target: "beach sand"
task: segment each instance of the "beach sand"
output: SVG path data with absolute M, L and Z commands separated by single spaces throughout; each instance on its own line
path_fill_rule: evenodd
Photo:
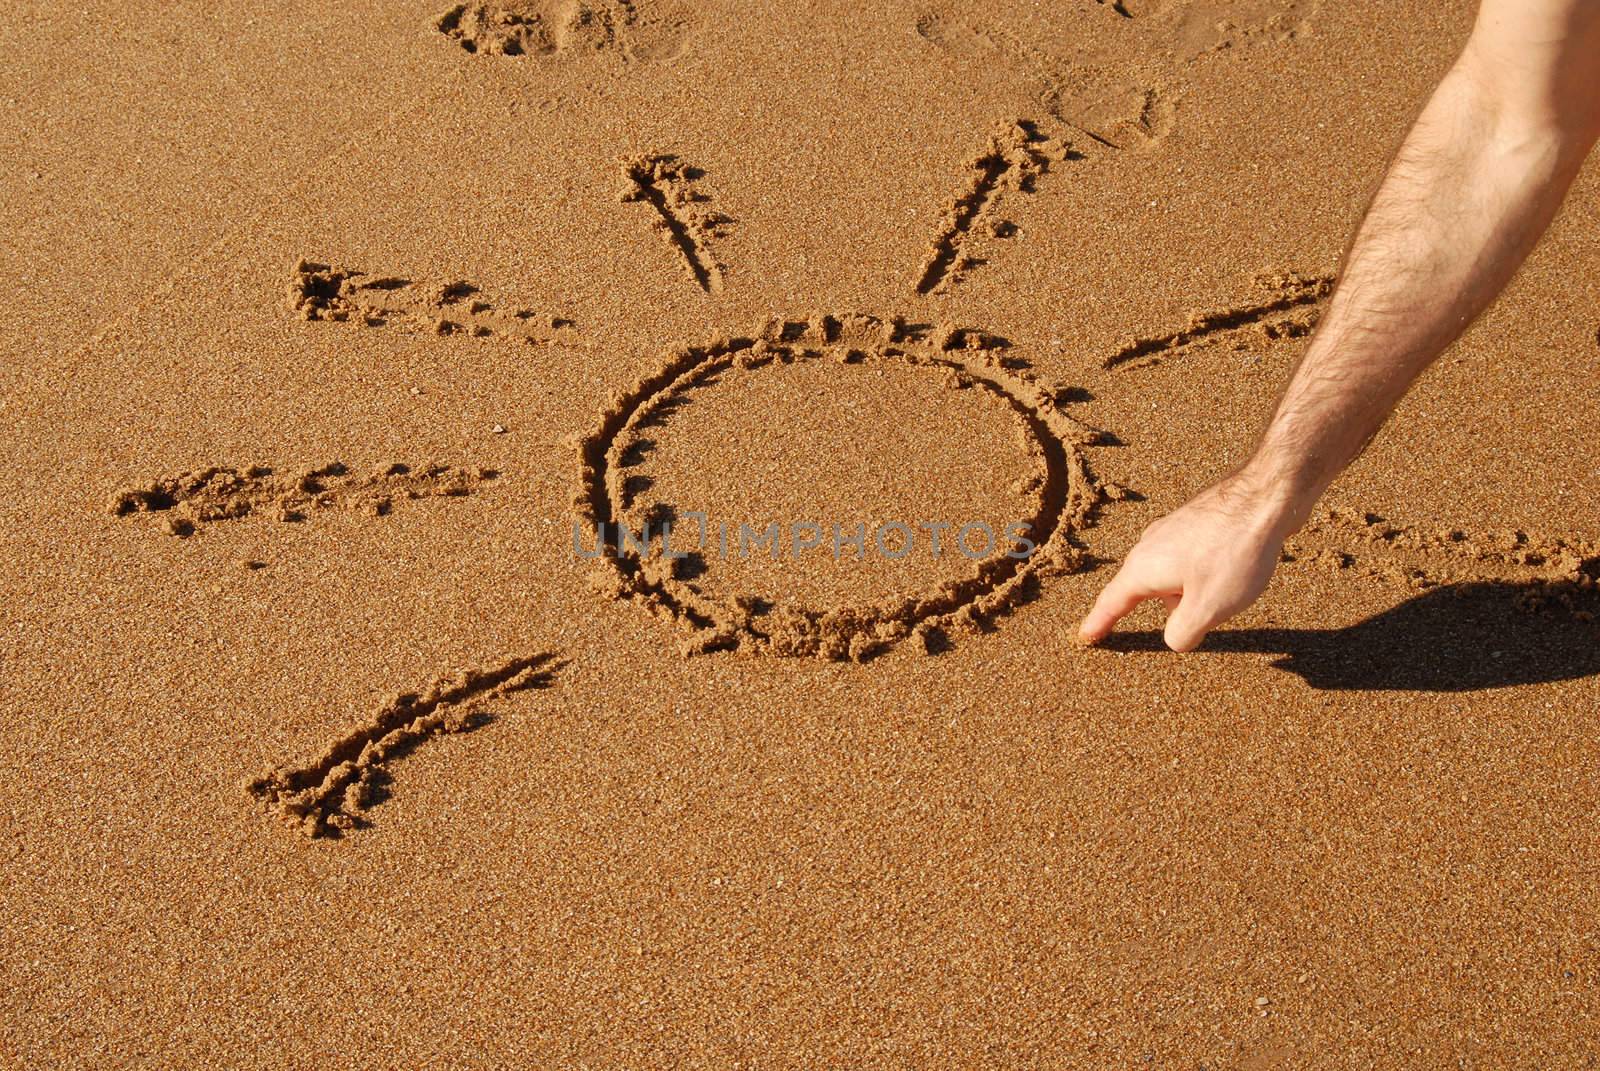
M 1468 30 L 1470 3 L 1273 0 L 747 4 L 653 0 L 313 5 L 293 1 L 226 12 L 206 4 L 28 4 L 0 29 L 5 310 L 0 343 L 0 1067 L 1587 1067 L 1600 1057 L 1597 920 L 1600 483 L 1592 428 L 1600 390 L 1600 172 L 1593 167 L 1509 294 L 1426 377 L 1288 550 L 1269 594 L 1192 656 L 1165 652 L 1153 608 L 1100 650 L 1073 644 L 1074 625 L 1144 526 L 1239 460 L 1314 324 L 1348 234 L 1397 140 Z M 585 559 L 573 535 L 697 512 L 734 522 L 1035 521 L 1045 554 L 987 568 L 961 557 Z

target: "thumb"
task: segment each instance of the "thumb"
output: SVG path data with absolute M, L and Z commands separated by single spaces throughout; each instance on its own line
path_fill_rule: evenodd
M 1193 594 L 1182 597 L 1170 614 L 1164 628 L 1164 639 L 1168 647 L 1176 652 L 1188 652 L 1197 648 L 1214 625 L 1218 623 L 1222 615 L 1216 613 L 1208 603 Z

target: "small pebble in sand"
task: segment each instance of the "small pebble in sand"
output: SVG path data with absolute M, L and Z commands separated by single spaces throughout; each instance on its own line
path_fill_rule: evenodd
M 1256 1007 L 1260 1008 L 1264 1008 L 1270 1005 L 1271 1002 L 1269 997 L 1265 996 L 1257 996 L 1254 1002 Z
M 194 531 L 194 526 L 190 521 L 180 518 L 167 518 L 163 524 L 163 530 L 168 534 L 182 538 L 191 535 Z
M 495 434 L 504 434 L 508 431 L 507 427 L 499 423 L 497 423 L 492 426 L 491 431 Z

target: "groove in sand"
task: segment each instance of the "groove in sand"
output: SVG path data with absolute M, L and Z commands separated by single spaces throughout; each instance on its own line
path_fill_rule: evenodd
M 146 513 L 164 513 L 167 532 L 185 537 L 206 524 L 264 515 L 283 522 L 301 522 L 320 510 L 342 508 L 374 517 L 387 516 L 398 502 L 423 498 L 459 498 L 469 496 L 500 475 L 494 469 L 394 463 L 361 477 L 339 461 L 315 468 L 281 475 L 268 466 L 214 467 L 155 480 L 143 485 L 117 491 L 108 508 L 115 517 Z
M 1600 544 L 1582 540 L 1542 536 L 1515 529 L 1472 532 L 1453 528 L 1428 529 L 1395 523 L 1382 516 L 1348 508 L 1319 509 L 1305 526 L 1288 540 L 1281 558 L 1285 562 L 1300 562 L 1394 583 L 1414 591 L 1485 582 L 1520 585 L 1516 602 L 1521 610 L 1566 609 L 1582 620 L 1591 620 L 1600 588 Z
M 1230 333 L 1256 327 L 1269 339 L 1300 336 L 1311 332 L 1316 322 L 1314 307 L 1319 306 L 1332 294 L 1335 279 L 1327 275 L 1312 276 L 1287 273 L 1257 277 L 1256 285 L 1263 292 L 1257 300 L 1213 311 L 1192 313 L 1184 327 L 1175 331 L 1129 339 L 1102 361 L 1103 367 L 1110 369 L 1135 364 L 1143 366 Z M 1312 308 L 1313 315 L 1300 318 L 1282 318 L 1282 314 Z
M 486 670 L 473 670 L 435 681 L 425 692 L 400 694 L 379 710 L 371 720 L 332 741 L 318 757 L 304 764 L 280 766 L 246 784 L 246 790 L 309 837 L 336 835 L 365 824 L 365 814 L 382 799 L 382 787 L 388 778 L 387 764 L 402 758 L 422 742 L 437 736 L 469 731 L 488 720 L 485 704 L 524 690 L 548 686 L 557 667 L 549 653 L 514 659 Z
M 732 221 L 728 217 L 708 210 L 709 197 L 695 185 L 704 172 L 672 155 L 650 154 L 624 160 L 623 169 L 628 184 L 620 198 L 625 202 L 642 202 L 652 206 L 657 216 L 655 224 L 680 257 L 691 277 L 702 290 L 712 294 L 721 293 L 724 283 L 724 269 L 712 249 L 712 239 L 721 235 Z
M 1065 412 L 1070 390 L 1045 388 L 1024 372 L 1002 339 L 974 330 L 916 324 L 858 314 L 836 316 L 820 314 L 803 321 L 771 320 L 749 337 L 722 337 L 707 344 L 670 350 L 662 368 L 615 396 L 595 432 L 579 440 L 580 491 L 574 503 L 601 550 L 594 580 L 608 595 L 631 600 L 689 630 L 685 654 L 735 649 L 775 655 L 862 661 L 909 638 L 930 652 L 940 650 L 951 634 L 979 631 L 1032 596 L 1043 576 L 1076 571 L 1086 560 L 1072 534 L 1089 523 L 1097 506 L 1120 491 L 1093 479 L 1081 448 L 1103 440 L 1102 435 Z M 1036 505 L 1025 526 L 1037 548 L 1026 560 L 1000 556 L 983 560 L 973 575 L 944 583 L 931 593 L 878 605 L 817 608 L 772 604 L 745 596 L 715 596 L 676 572 L 654 544 L 640 549 L 617 537 L 618 523 L 626 509 L 626 481 L 620 470 L 636 428 L 671 411 L 675 394 L 732 367 L 751 372 L 768 364 L 803 360 L 891 361 L 927 369 L 955 386 L 990 390 L 1012 408 L 1035 469 L 1029 484 Z
M 480 338 L 500 338 L 538 345 L 579 345 L 572 320 L 520 306 L 503 307 L 483 297 L 477 285 L 464 281 L 426 282 L 395 275 L 372 275 L 354 268 L 301 258 L 291 266 L 286 298 L 289 309 L 307 321 L 348 323 L 368 327 L 397 327 L 438 335 L 464 334 Z
M 998 215 L 1007 192 L 1032 193 L 1036 180 L 1055 162 L 1077 158 L 1070 148 L 1041 134 L 1033 122 L 1018 119 L 1001 127 L 990 138 L 986 148 L 970 165 L 974 175 L 965 191 L 955 198 L 947 208 L 925 260 L 914 290 L 921 295 L 947 291 L 982 261 L 967 249 L 983 227 L 992 238 L 1010 238 L 1016 231 L 1015 223 Z

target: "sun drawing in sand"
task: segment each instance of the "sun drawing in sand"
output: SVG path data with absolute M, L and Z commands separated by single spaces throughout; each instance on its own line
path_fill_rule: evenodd
M 1130 114 L 1100 113 L 1067 100 L 1076 82 L 1052 66 L 1040 120 L 1008 119 L 986 137 L 937 221 L 924 258 L 905 272 L 904 311 L 807 312 L 662 352 L 655 370 L 618 389 L 575 445 L 572 517 L 595 550 L 592 573 L 600 591 L 644 607 L 681 632 L 683 653 L 733 652 L 865 662 L 898 645 L 935 653 L 1042 595 L 1047 578 L 1082 569 L 1090 560 L 1080 538 L 1104 503 L 1128 495 L 1117 483 L 1095 476 L 1087 451 L 1112 440 L 1074 414 L 1085 393 L 1037 377 L 1020 344 L 967 324 L 926 322 L 923 298 L 950 294 L 1020 235 L 1011 209 L 1055 171 L 1097 154 L 1149 147 L 1169 127 L 1170 111 L 1154 92 L 1135 95 Z M 635 470 L 648 449 L 643 430 L 669 423 L 686 395 L 719 383 L 736 387 L 779 369 L 801 367 L 831 375 L 884 367 L 924 378 L 938 390 L 970 392 L 1012 424 L 1026 470 L 1016 487 L 1029 554 L 986 553 L 926 591 L 863 603 L 832 605 L 710 587 L 692 558 L 665 553 L 670 506 L 638 501 Z M 423 692 L 398 695 L 360 726 L 334 739 L 315 760 L 282 766 L 250 781 L 249 792 L 308 835 L 334 835 L 366 824 L 365 812 L 383 798 L 388 766 L 431 737 L 471 730 L 490 716 L 483 706 L 549 682 L 561 663 L 542 652 L 440 679 Z M 341 504 L 381 518 L 405 498 L 471 496 L 498 471 L 393 463 L 363 477 L 335 462 L 304 473 L 279 474 L 264 465 L 187 473 L 125 490 L 111 506 L 116 515 L 159 513 L 169 533 L 187 536 L 212 523 L 261 514 L 298 522 Z M 287 305 L 307 322 L 503 341 L 538 348 L 588 346 L 579 325 L 558 313 L 498 302 L 464 280 L 427 281 L 302 258 L 291 267 Z M 665 18 L 648 5 L 619 0 L 609 4 L 462 5 L 441 16 L 434 28 L 477 59 L 557 55 L 574 50 L 614 49 L 629 62 L 649 60 L 676 46 L 687 22 Z M 711 297 L 731 284 L 716 247 L 734 222 L 714 209 L 704 172 L 676 155 L 653 152 L 621 161 L 622 202 L 647 217 L 681 265 L 687 283 Z M 1101 362 L 1107 368 L 1141 368 L 1245 330 L 1283 339 L 1306 334 L 1332 284 L 1326 278 L 1279 274 L 1259 279 L 1257 301 L 1195 316 L 1179 330 L 1132 339 Z M 928 16 L 917 31 L 941 49 L 962 44 L 962 25 L 948 16 Z M 983 36 L 984 47 L 1005 46 L 1006 39 Z

